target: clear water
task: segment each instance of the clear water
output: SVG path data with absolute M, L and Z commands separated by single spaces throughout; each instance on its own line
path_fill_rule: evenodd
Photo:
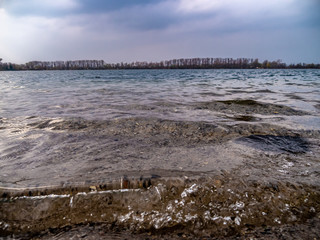
M 307 183 L 317 182 L 319 171 L 320 90 L 320 70 L 113 70 L 109 71 L 48 71 L 0 72 L 0 185 L 14 187 L 55 185 L 65 182 L 99 181 L 106 178 L 117 178 L 124 174 L 139 174 L 143 172 L 154 174 L 185 172 L 208 173 L 226 170 L 241 169 L 242 173 L 251 175 L 280 178 L 297 179 L 299 175 Z M 293 166 L 290 171 L 283 166 Z

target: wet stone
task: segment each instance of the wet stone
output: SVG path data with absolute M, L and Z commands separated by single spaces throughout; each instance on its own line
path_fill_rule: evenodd
M 212 235 L 216 237 L 235 236 L 267 226 L 271 227 L 289 223 L 295 221 L 304 222 L 319 215 L 320 207 L 319 199 L 320 193 L 318 187 L 302 185 L 286 185 L 276 182 L 265 184 L 258 182 L 252 182 L 244 178 L 240 179 L 228 176 L 217 178 L 189 178 L 187 182 L 172 178 L 166 179 L 160 178 L 154 179 L 153 185 L 142 189 L 115 189 L 107 191 L 91 191 L 87 187 L 87 192 L 75 192 L 71 195 L 50 192 L 45 196 L 40 196 L 35 193 L 29 196 L 7 197 L 9 201 L 2 201 L 0 205 L 0 216 L 5 224 L 0 223 L 0 234 L 7 236 L 13 233 L 38 235 L 50 228 L 55 232 L 65 233 L 82 224 L 88 224 L 90 231 L 99 228 L 99 224 L 111 226 L 103 230 L 106 234 L 115 229 L 119 229 L 120 233 L 127 229 L 134 233 L 146 233 L 151 232 L 155 237 L 165 233 L 172 236 L 176 234 L 188 236 L 192 238 L 199 238 Z M 18 212 L 12 210 L 18 207 L 30 210 Z M 90 232 L 85 231 L 81 234 L 90 236 Z M 130 179 L 132 183 L 141 179 Z M 240 184 L 241 180 L 245 184 Z
M 255 117 L 248 115 L 237 115 L 233 117 L 227 117 L 233 119 L 237 121 L 252 122 L 260 121 L 262 119 L 260 118 Z
M 250 135 L 250 136 L 238 138 L 236 141 L 249 146 L 263 151 L 284 152 L 295 153 L 293 154 L 301 153 L 305 153 L 309 150 L 308 143 L 306 140 L 300 137 L 286 136 L 263 135 Z
M 195 109 L 199 109 L 215 111 L 226 113 L 254 114 L 268 115 L 272 115 L 277 114 L 289 116 L 299 116 L 308 115 L 308 113 L 300 110 L 296 110 L 287 106 L 268 103 L 259 102 L 254 100 L 248 99 L 236 99 L 232 100 L 219 101 L 205 102 L 201 102 L 194 104 Z

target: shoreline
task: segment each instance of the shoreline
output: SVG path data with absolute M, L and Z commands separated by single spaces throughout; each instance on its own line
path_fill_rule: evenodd
M 178 232 L 190 237 L 231 237 L 240 236 L 244 237 L 261 229 L 282 227 L 289 224 L 294 228 L 320 218 L 320 187 L 310 185 L 277 181 L 268 182 L 252 180 L 235 172 L 225 172 L 218 175 L 190 177 L 166 178 L 161 177 L 132 179 L 124 178 L 109 183 L 88 186 L 71 186 L 67 188 L 38 190 L 16 193 L 2 192 L 0 200 L 1 218 L 0 235 L 5 236 L 25 237 L 50 236 L 50 232 L 70 232 L 70 229 L 76 229 L 87 224 L 94 226 L 110 226 L 103 230 L 105 234 L 109 234 L 116 230 L 119 233 L 133 234 L 132 238 L 137 234 L 151 233 L 154 237 L 159 237 L 163 234 L 170 236 L 176 236 Z M 18 212 L 14 209 L 28 209 L 28 211 Z
M 23 129 L 23 138 L 14 135 L 13 141 L 27 141 L 26 152 L 35 140 L 39 149 L 32 148 L 35 153 L 43 152 L 47 157 L 52 145 L 64 154 L 55 154 L 55 164 L 51 166 L 51 160 L 38 155 L 39 160 L 33 158 L 34 164 L 42 163 L 53 168 L 44 176 L 32 174 L 33 166 L 28 164 L 30 178 L 26 176 L 26 170 L 3 179 L 7 181 L 0 189 L 0 236 L 19 238 L 37 238 L 47 239 L 62 235 L 69 236 L 78 231 L 88 234 L 92 228 L 100 230 L 91 234 L 96 237 L 101 233 L 111 237 L 115 230 L 119 235 L 123 234 L 129 239 L 148 236 L 178 239 L 182 236 L 193 238 L 243 238 L 261 233 L 262 229 L 276 229 L 288 226 L 291 230 L 309 227 L 308 220 L 313 224 L 319 224 L 320 214 L 320 184 L 317 180 L 317 157 L 319 153 L 319 130 L 286 129 L 280 126 L 263 123 L 248 123 L 230 124 L 183 121 L 153 118 L 127 118 L 111 120 L 88 120 L 80 118 L 57 119 L 33 117 L 28 117 L 23 121 L 18 121 L 18 126 L 14 125 L 15 121 L 8 119 L 2 119 L 3 130 Z M 254 106 L 256 111 L 267 114 L 276 110 L 288 115 L 306 114 L 286 107 L 279 108 L 275 105 L 262 105 L 252 101 L 237 101 L 231 101 L 200 104 L 194 107 L 224 111 L 220 104 L 227 105 L 229 110 L 243 112 Z M 61 174 L 50 180 L 50 174 L 64 168 L 65 159 L 71 161 L 66 172 L 71 171 L 67 177 Z M 88 152 L 83 153 L 70 151 L 68 146 L 75 141 L 80 146 L 87 146 Z M 95 161 L 98 153 L 111 161 Z M 86 168 L 77 170 L 75 163 L 82 163 Z M 115 157 L 121 157 L 121 161 L 113 161 Z M 157 169 L 151 166 L 161 166 L 167 168 Z M 77 154 L 82 157 L 82 162 L 78 160 Z M 13 180 L 21 174 L 19 181 Z M 127 161 L 124 166 L 117 164 Z M 113 167 L 119 171 L 112 172 Z
M 15 69 L 1 70 L 0 68 L 0 72 L 10 72 L 33 71 L 39 72 L 44 71 L 102 71 L 107 70 L 111 71 L 132 70 L 319 70 L 320 68 L 320 67 L 296 67 L 292 68 L 287 67 L 283 68 L 87 68 L 61 69 Z
M 32 61 L 24 64 L 6 63 L 2 63 L 0 58 L 0 71 L 3 70 L 82 70 L 111 69 L 188 69 L 320 69 L 320 64 L 310 63 L 308 64 L 304 63 L 290 64 L 288 65 L 280 60 L 272 61 L 266 60 L 260 63 L 258 58 L 239 58 L 235 59 L 231 58 L 181 58 L 179 59 L 174 59 L 156 62 L 138 61 L 127 63 L 128 62 L 114 63 L 105 63 L 104 60 L 84 60 L 62 61 Z

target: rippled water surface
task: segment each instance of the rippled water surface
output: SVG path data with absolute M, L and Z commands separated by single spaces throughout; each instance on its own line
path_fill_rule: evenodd
M 151 116 L 175 119 L 201 120 L 210 122 L 220 120 L 227 120 L 226 116 L 190 107 L 190 105 L 205 102 L 238 99 L 250 99 L 262 102 L 283 105 L 312 113 L 308 117 L 298 118 L 293 117 L 288 121 L 306 126 L 310 128 L 320 126 L 319 120 L 313 117 L 319 112 L 320 96 L 320 70 L 148 70 L 125 70 L 123 71 L 54 71 L 32 72 L 0 72 L 1 100 L 0 116 L 10 118 L 32 116 L 59 117 L 82 117 L 88 119 L 111 119 L 124 117 Z
M 297 135 L 302 138 L 317 135 L 320 128 L 320 70 L 120 70 L 118 71 L 50 71 L 0 72 L 0 140 L 0 160 L 1 181 L 4 185 L 27 181 L 43 184 L 43 176 L 51 176 L 52 183 L 78 179 L 100 179 L 105 172 L 141 171 L 155 169 L 195 171 L 226 169 L 241 162 L 244 157 L 236 151 L 242 151 L 249 146 L 245 153 L 253 157 L 252 148 L 268 150 L 271 143 L 281 149 L 288 147 L 295 154 L 296 149 L 306 149 L 305 140 L 289 142 L 287 135 Z M 267 143 L 262 143 L 255 134 L 271 135 Z M 243 145 L 239 145 L 239 141 L 229 141 L 238 138 L 243 139 Z M 256 143 L 249 145 L 245 139 L 251 135 L 249 139 Z M 298 130 L 303 132 L 291 133 Z M 277 137 L 272 135 L 284 135 Z
M 320 215 L 319 189 L 320 183 L 320 70 L 257 70 L 148 70 L 0 72 L 0 195 L 0 219 L 0 236 L 2 230 L 10 233 L 23 232 L 29 226 L 35 233 L 50 227 L 56 228 L 89 222 L 110 223 L 132 229 L 164 229 L 179 226 L 202 236 L 199 229 L 211 231 L 220 234 L 242 231 L 242 227 L 252 226 L 253 219 L 260 226 L 294 222 Z M 17 208 L 16 204 L 32 207 L 37 214 L 29 221 L 25 211 L 16 216 L 10 213 Z M 145 199 L 145 209 L 136 203 L 136 199 Z M 98 203 L 91 210 L 87 206 L 89 200 Z M 56 209 L 61 209 L 60 215 L 56 216 Z M 124 206 L 121 201 L 133 205 Z M 120 200 L 113 203 L 113 197 Z M 86 195 L 88 190 L 95 193 Z M 130 188 L 129 192 L 121 190 Z M 8 200 L 11 195 L 17 196 Z

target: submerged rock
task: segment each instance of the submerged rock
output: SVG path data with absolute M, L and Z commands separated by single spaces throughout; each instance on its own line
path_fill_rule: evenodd
M 205 102 L 201 102 L 194 104 L 195 109 L 202 109 L 226 113 L 254 114 L 269 115 L 274 115 L 276 114 L 290 116 L 298 116 L 309 115 L 309 113 L 300 110 L 296 110 L 287 106 L 268 103 L 264 103 L 249 99 L 237 99 L 233 100 L 219 101 Z
M 250 136 L 238 138 L 237 141 L 263 151 L 265 151 L 283 152 L 283 151 L 291 153 L 305 153 L 309 150 L 308 143 L 305 139 L 300 137 L 294 136 L 286 136 L 264 135 L 250 135 Z

